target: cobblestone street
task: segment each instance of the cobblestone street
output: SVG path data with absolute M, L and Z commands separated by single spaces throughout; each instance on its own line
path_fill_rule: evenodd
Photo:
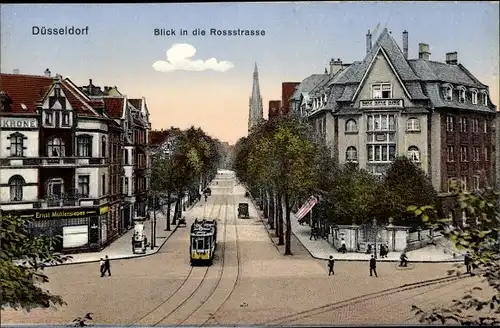
M 293 256 L 285 257 L 274 246 L 267 231 L 251 202 L 244 198 L 244 190 L 235 187 L 235 178 L 227 174 L 218 176 L 212 185 L 212 194 L 205 206 L 204 201 L 185 213 L 189 226 L 196 217 L 219 218 L 219 244 L 214 265 L 210 267 L 190 267 L 188 254 L 189 240 L 189 228 L 178 228 L 156 255 L 112 261 L 111 266 L 112 277 L 100 278 L 98 264 L 86 263 L 47 268 L 50 281 L 47 287 L 53 292 L 62 296 L 68 305 L 56 309 L 37 309 L 30 312 L 8 310 L 2 311 L 2 324 L 66 324 L 88 312 L 94 313 L 94 324 L 174 324 L 178 325 L 265 324 L 395 324 L 415 322 L 409 308 L 414 304 L 435 304 L 449 302 L 466 288 L 479 283 L 473 278 L 437 282 L 433 285 L 411 284 L 445 277 L 447 270 L 453 267 L 453 263 L 417 263 L 412 269 L 398 270 L 394 262 L 383 262 L 378 265 L 378 278 L 369 277 L 368 262 L 336 262 L 334 276 L 328 276 L 325 261 L 312 258 L 302 244 L 294 237 L 292 241 Z M 237 219 L 235 206 L 240 202 L 249 202 L 251 209 L 251 219 Z

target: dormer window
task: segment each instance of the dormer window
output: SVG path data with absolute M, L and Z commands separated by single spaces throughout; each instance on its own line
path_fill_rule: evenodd
M 483 104 L 484 106 L 488 106 L 488 95 L 485 91 L 483 94 Z
M 471 93 L 472 104 L 477 105 L 478 103 L 478 94 L 477 90 L 472 90 Z
M 445 99 L 451 101 L 453 97 L 453 90 L 451 86 L 447 86 L 446 88 L 445 86 Z
M 459 91 L 459 102 L 464 103 L 465 101 L 465 94 L 466 96 L 465 88 L 460 88 Z

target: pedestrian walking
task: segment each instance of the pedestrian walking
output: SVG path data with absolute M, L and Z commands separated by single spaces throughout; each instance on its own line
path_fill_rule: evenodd
M 370 275 L 371 277 L 374 273 L 376 278 L 377 277 L 378 277 L 376 270 L 376 260 L 372 254 L 370 261 Z
M 311 241 L 314 237 L 316 240 L 315 234 L 315 230 L 312 226 L 311 230 L 310 239 Z
M 331 276 L 329 275 L 334 275 L 334 260 L 332 255 L 330 255 L 328 262 L 329 274 L 327 275 Z
M 465 254 L 464 259 L 464 263 L 466 267 L 466 273 L 471 273 L 471 260 L 472 260 L 470 252 L 469 251 Z
M 102 278 L 104 275 L 104 268 L 105 262 L 103 258 L 101 258 L 100 261 L 100 272 Z
M 110 266 L 110 261 L 107 255 L 105 256 L 104 265 L 104 269 L 102 273 L 102 276 L 104 276 L 107 271 L 109 277 L 110 275 L 111 277 Z

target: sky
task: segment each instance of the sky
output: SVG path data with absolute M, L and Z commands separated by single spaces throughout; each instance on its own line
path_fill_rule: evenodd
M 365 34 L 379 24 L 388 28 L 401 48 L 403 30 L 409 31 L 409 58 L 418 58 L 418 43 L 430 44 L 431 60 L 444 61 L 446 52 L 457 51 L 459 61 L 483 83 L 489 85 L 491 97 L 495 105 L 499 105 L 499 3 L 477 2 L 416 2 L 336 3 L 332 2 L 286 3 L 151 4 L 65 5 L 1 5 L 0 68 L 2 73 L 10 73 L 17 68 L 21 74 L 43 75 L 45 69 L 69 77 L 78 85 L 87 85 L 90 78 L 98 86 L 117 86 L 122 93 L 135 98 L 144 96 L 150 111 L 153 129 L 199 126 L 212 136 L 232 144 L 247 133 L 249 99 L 252 89 L 254 63 L 258 65 L 260 85 L 266 119 L 269 100 L 281 100 L 281 82 L 299 82 L 311 74 L 323 73 L 331 58 L 339 58 L 345 62 L 362 60 L 366 52 Z M 32 35 L 34 27 L 89 27 L 87 35 Z M 264 30 L 266 35 L 240 36 L 236 35 L 210 35 L 210 29 L 233 30 L 237 29 Z M 174 30 L 176 35 L 155 35 L 154 29 Z M 206 35 L 192 35 L 195 29 L 205 30 Z M 181 35 L 180 29 L 186 30 L 188 35 Z

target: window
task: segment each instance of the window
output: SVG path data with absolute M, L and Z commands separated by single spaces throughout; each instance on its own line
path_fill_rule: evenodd
M 91 157 L 92 155 L 92 137 L 88 135 L 81 135 L 77 137 L 77 155 L 81 157 Z
M 10 149 L 10 156 L 19 157 L 25 156 L 24 155 L 24 148 L 25 150 L 24 143 L 24 139 L 26 139 L 26 137 L 20 133 L 17 132 L 12 134 L 8 137 L 6 138 L 10 139 L 10 147 L 7 149 Z
M 478 176 L 473 176 L 473 190 L 479 190 L 480 188 L 480 177 Z
M 349 161 L 357 161 L 357 151 L 355 147 L 351 146 L 347 148 L 346 155 L 346 160 Z
M 455 151 L 454 146 L 448 146 L 447 149 L 447 158 L 448 162 L 454 162 L 455 160 Z
M 101 181 L 101 185 L 102 193 L 103 196 L 106 195 L 106 175 L 102 175 Z
M 409 118 L 407 122 L 407 130 L 410 131 L 420 131 L 420 123 L 418 119 L 416 118 Z
M 128 195 L 129 193 L 129 178 L 127 177 L 125 177 L 125 180 L 124 193 Z
M 106 153 L 107 153 L 106 151 L 107 147 L 106 138 L 104 135 L 102 138 L 102 146 L 101 144 L 102 148 L 102 157 L 106 157 Z
M 69 113 L 65 112 L 62 115 L 62 124 L 65 125 L 69 125 Z
M 129 153 L 128 149 L 124 149 L 124 163 L 125 165 L 129 165 Z
M 416 162 L 420 162 L 420 153 L 418 147 L 414 146 L 410 146 L 408 149 L 408 157 L 411 161 Z
M 462 190 L 467 190 L 468 182 L 467 176 L 462 176 L 461 181 L 461 186 Z
M 465 88 L 460 88 L 459 91 L 459 102 L 465 103 L 463 102 L 465 102 L 466 92 Z
M 10 200 L 13 201 L 22 201 L 23 197 L 23 186 L 25 183 L 25 181 L 23 177 L 19 175 L 14 175 L 9 179 L 8 183 L 10 187 Z
M 346 121 L 346 132 L 357 132 L 357 125 L 355 120 L 354 119 L 350 119 Z
M 50 180 L 49 179 L 47 186 L 47 194 L 49 197 L 56 198 L 58 199 L 62 197 L 64 190 L 64 183 L 62 179 L 60 178 L 54 178 Z
M 454 121 L 454 117 L 450 115 L 448 115 L 447 118 L 447 131 L 452 132 L 454 131 L 454 126 L 455 122 Z
M 59 91 L 62 91 L 58 88 L 55 88 L 54 91 L 54 95 L 55 97 L 59 97 L 61 96 L 61 92 Z
M 65 146 L 64 141 L 60 138 L 56 137 L 52 137 L 48 142 L 47 151 L 49 157 L 60 157 L 65 156 Z
M 488 147 L 484 147 L 483 152 L 484 157 L 484 161 L 489 161 L 489 156 Z
M 368 131 L 395 131 L 396 127 L 395 126 L 395 115 L 377 114 L 373 114 L 375 115 L 368 115 L 367 118 L 367 125 Z
M 367 144 L 368 162 L 389 162 L 394 160 L 396 152 L 395 115 L 379 114 L 375 114 L 373 115 L 368 115 L 367 118 L 368 129 L 367 136 Z
M 478 133 L 479 131 L 479 120 L 477 119 L 472 119 L 472 132 L 474 133 Z
M 467 132 L 467 118 L 463 117 L 461 118 L 460 119 L 460 132 Z
M 445 93 L 444 95 L 446 100 L 452 100 L 453 90 L 451 86 L 449 86 L 445 88 Z
M 478 147 L 474 147 L 473 152 L 473 160 L 476 161 L 480 161 L 480 148 Z
M 484 106 L 488 106 L 488 96 L 486 92 L 483 92 L 483 98 L 482 96 L 483 104 Z
M 486 120 L 484 120 L 484 133 L 488 133 L 488 121 Z
M 87 198 L 89 197 L 89 190 L 90 180 L 89 175 L 81 175 L 83 176 L 78 176 L 78 189 L 80 197 Z
M 53 113 L 51 112 L 45 112 L 45 124 L 48 125 L 52 125 L 53 123 Z
M 463 162 L 468 161 L 468 151 L 467 146 L 461 146 L 460 149 L 460 160 Z
M 477 105 L 478 103 L 478 92 L 475 90 L 474 90 L 471 92 L 472 104 Z
M 375 99 L 388 99 L 392 98 L 392 86 L 393 85 L 384 83 L 385 84 L 373 84 L 372 87 L 372 98 Z

